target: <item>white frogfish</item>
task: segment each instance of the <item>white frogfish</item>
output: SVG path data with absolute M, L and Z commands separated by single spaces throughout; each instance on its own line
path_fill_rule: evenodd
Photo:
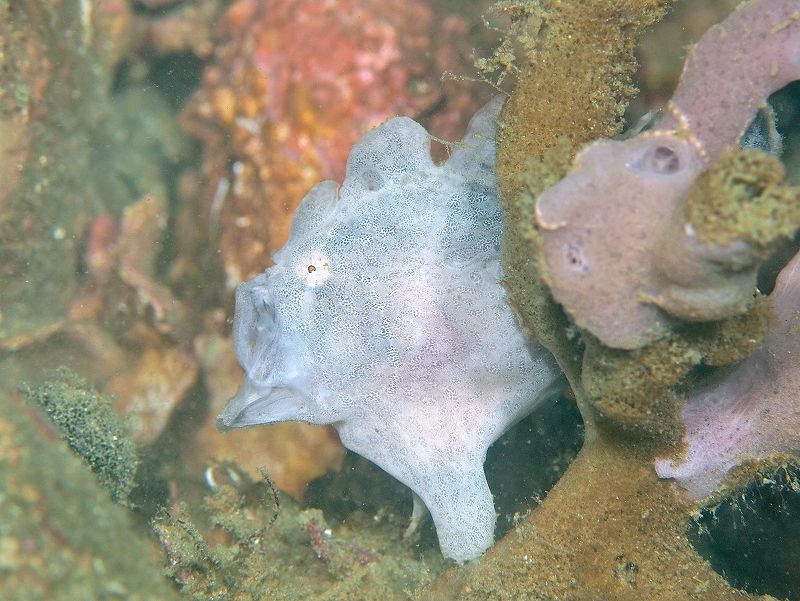
M 430 137 L 423 127 L 405 116 L 391 119 L 369 132 L 350 152 L 343 185 L 327 180 L 309 191 L 296 212 L 287 244 L 274 257 L 274 266 L 237 289 L 233 337 L 238 360 L 246 375 L 239 391 L 217 419 L 221 430 L 292 420 L 334 425 L 346 447 L 368 459 L 408 486 L 414 493 L 413 523 L 430 510 L 443 554 L 459 562 L 476 558 L 494 542 L 495 510 L 483 469 L 487 448 L 511 426 L 561 389 L 563 380 L 554 359 L 543 347 L 525 341 L 501 284 L 500 246 L 503 223 L 494 174 L 495 128 L 502 102 L 498 97 L 473 117 L 464 140 L 456 144 L 449 160 L 437 166 L 430 157 Z

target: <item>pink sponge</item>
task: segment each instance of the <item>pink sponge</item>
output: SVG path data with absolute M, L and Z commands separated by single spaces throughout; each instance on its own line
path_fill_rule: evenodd
M 777 320 L 775 328 L 761 349 L 739 364 L 727 369 L 714 380 L 691 393 L 683 411 L 686 451 L 682 461 L 658 460 L 655 467 L 660 477 L 676 479 L 692 498 L 698 499 L 708 496 L 720 486 L 731 469 L 749 460 L 759 460 L 774 456 L 797 455 L 800 451 L 800 252 L 781 272 L 772 296 Z
M 743 240 L 710 245 L 700 239 L 683 211 L 692 185 L 725 148 L 734 146 L 769 95 L 800 76 L 800 4 L 795 0 L 759 0 L 743 7 L 706 33 L 689 54 L 683 75 L 667 114 L 657 128 L 624 141 L 604 140 L 589 146 L 576 157 L 573 172 L 537 198 L 536 221 L 539 235 L 541 268 L 553 295 L 579 327 L 589 331 L 608 347 L 636 349 L 666 335 L 677 322 L 718 320 L 744 312 L 751 301 L 760 256 Z

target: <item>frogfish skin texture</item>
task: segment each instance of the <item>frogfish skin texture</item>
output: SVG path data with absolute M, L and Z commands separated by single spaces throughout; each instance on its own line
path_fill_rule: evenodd
M 274 256 L 275 265 L 237 289 L 233 335 L 238 359 L 246 375 L 239 391 L 217 420 L 221 430 L 291 420 L 334 425 L 346 447 L 372 461 L 405 484 L 415 493 L 415 517 L 424 504 L 432 516 L 443 554 L 460 562 L 476 558 L 492 544 L 495 519 L 493 500 L 482 469 L 487 449 L 502 433 L 562 387 L 561 373 L 547 350 L 525 341 L 501 287 L 500 242 L 503 223 L 494 177 L 495 125 L 503 101 L 494 99 L 472 119 L 464 141 L 455 145 L 449 160 L 437 166 L 430 157 L 430 137 L 422 126 L 407 117 L 393 118 L 366 134 L 349 155 L 344 183 L 323 182 L 310 191 L 295 214 L 288 244 Z

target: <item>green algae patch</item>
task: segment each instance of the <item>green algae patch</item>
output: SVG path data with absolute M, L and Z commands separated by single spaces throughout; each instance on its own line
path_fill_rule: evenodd
M 49 424 L 18 399 L 3 390 L 0 394 L 0 580 L 4 598 L 20 601 L 73 601 L 77 599 L 126 599 L 132 601 L 176 601 L 180 597 L 164 576 L 157 550 L 134 525 L 127 510 L 112 501 L 83 461 L 76 457 L 63 441 L 54 436 Z
M 402 540 L 403 525 L 397 519 L 354 514 L 342 523 L 330 523 L 320 509 L 302 507 L 288 496 L 270 490 L 267 482 L 250 482 L 241 473 L 234 484 L 226 483 L 207 496 L 201 508 L 194 508 L 190 516 L 185 505 L 155 517 L 153 525 L 168 559 L 169 572 L 187 598 L 201 600 L 212 598 L 220 601 L 276 599 L 384 601 L 414 599 L 419 590 L 441 573 L 447 564 L 437 549 L 419 550 Z
M 685 218 L 696 227 L 698 239 L 705 243 L 724 246 L 740 240 L 752 246 L 756 254 L 763 257 L 772 250 L 778 240 L 791 238 L 800 225 L 800 187 L 786 185 L 784 168 L 778 157 L 757 150 L 736 148 L 725 153 L 709 169 L 700 176 L 692 188 L 685 207 Z
M 56 426 L 61 436 L 73 451 L 87 463 L 96 476 L 99 483 L 109 491 L 113 500 L 124 504 L 133 486 L 139 460 L 134 443 L 130 438 L 126 424 L 114 411 L 110 399 L 98 392 L 84 380 L 64 367 L 55 371 L 52 379 L 41 384 L 33 385 L 23 384 L 22 389 L 28 400 L 42 409 Z

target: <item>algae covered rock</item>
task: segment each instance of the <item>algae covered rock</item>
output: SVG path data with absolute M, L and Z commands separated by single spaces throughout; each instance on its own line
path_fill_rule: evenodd
M 23 391 L 28 399 L 39 406 L 52 420 L 73 452 L 85 460 L 97 477 L 99 483 L 108 490 L 115 501 L 124 503 L 133 487 L 137 467 L 139 462 L 134 444 L 130 438 L 126 424 L 113 410 L 110 399 L 102 395 L 78 376 L 65 368 L 59 368 L 54 375 L 54 379 L 38 385 L 23 385 Z
M 0 392 L 0 580 L 3 598 L 22 601 L 46 599 L 56 601 L 107 599 L 124 599 L 134 601 L 166 601 L 180 598 L 163 576 L 159 555 L 147 539 L 136 530 L 127 511 L 112 501 L 85 464 L 73 454 L 64 442 L 54 439 L 52 431 L 38 414 L 26 409 L 24 403 L 5 392 Z

